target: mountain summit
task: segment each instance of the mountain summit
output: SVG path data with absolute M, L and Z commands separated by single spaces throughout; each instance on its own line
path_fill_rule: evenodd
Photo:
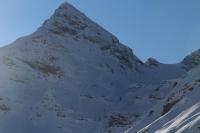
M 41 29 L 50 33 L 56 34 L 60 36 L 72 38 L 79 41 L 84 40 L 97 45 L 103 50 L 109 52 L 119 60 L 122 64 L 127 66 L 130 68 L 136 69 L 137 65 L 142 63 L 137 57 L 132 54 L 132 50 L 129 48 L 121 44 L 117 38 L 113 35 L 92 21 L 82 13 L 75 8 L 71 5 L 67 3 L 64 3 L 57 9 L 52 17 L 44 23 Z
M 18 39 L 13 43 L 0 49 L 0 119 L 0 132 L 3 133 L 114 133 L 159 132 L 169 132 L 173 131 L 186 132 L 190 129 L 196 133 L 199 132 L 199 116 L 198 112 L 199 108 L 199 67 L 197 63 L 190 69 L 186 69 L 186 63 L 182 62 L 178 64 L 163 64 L 158 62 L 154 59 L 150 58 L 146 64 L 142 62 L 133 54 L 131 49 L 122 44 L 116 37 L 92 21 L 82 13 L 69 4 L 64 2 L 55 12 L 38 30 L 30 35 Z M 186 62 L 191 62 L 189 57 Z M 195 62 L 198 61 L 195 55 Z

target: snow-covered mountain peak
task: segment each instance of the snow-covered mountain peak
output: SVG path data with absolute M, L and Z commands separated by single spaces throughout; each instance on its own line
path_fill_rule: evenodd
M 178 64 L 163 64 L 151 58 L 144 64 L 133 54 L 131 49 L 120 43 L 116 37 L 95 23 L 71 5 L 67 3 L 63 3 L 55 12 L 37 31 L 30 35 L 19 39 L 10 45 L 0 49 L 0 115 L 0 133 L 19 133 L 23 132 L 34 133 L 46 132 L 53 133 L 121 133 L 130 128 L 130 133 L 135 133 L 160 117 L 163 118 L 178 105 L 184 101 L 191 101 L 186 108 L 199 100 L 199 79 L 200 67 L 186 73 L 182 63 Z M 160 124 L 154 124 L 163 127 L 162 121 Z M 149 131 L 158 129 L 153 127 Z M 197 94 L 192 99 L 193 94 Z M 185 73 L 185 77 L 181 76 Z
M 89 18 L 74 7 L 71 5 L 67 3 L 63 3 L 54 13 L 50 18 L 46 21 L 45 22 L 41 28 L 44 29 L 48 30 L 49 32 L 67 37 L 71 36 L 72 37 L 77 40 L 84 39 L 85 39 L 94 43 L 99 43 L 103 41 L 105 42 L 103 43 L 115 43 L 115 44 L 119 43 L 119 40 L 114 36 L 95 23 L 91 20 Z
M 60 41 L 62 37 L 62 39 L 65 40 L 72 41 L 76 43 L 87 44 L 95 45 L 99 47 L 101 51 L 105 53 L 105 52 L 117 58 L 117 59 L 121 64 L 126 66 L 132 69 L 136 69 L 137 65 L 143 64 L 133 53 L 131 49 L 120 43 L 118 39 L 116 37 L 94 22 L 81 12 L 71 5 L 67 3 L 63 3 L 54 13 L 49 19 L 45 21 L 43 25 L 40 27 L 38 31 L 33 34 L 34 38 L 40 36 L 44 38 L 49 38 L 51 35 L 50 41 L 52 41 L 52 39 L 59 38 Z
M 64 28 L 62 32 L 64 32 L 66 33 L 69 32 L 73 35 L 74 34 L 76 34 L 74 30 L 73 32 L 72 29 L 68 29 L 73 27 L 75 31 L 76 30 L 83 30 L 88 27 L 87 23 L 86 16 L 80 12 L 75 8 L 71 5 L 67 3 L 65 3 L 58 7 L 58 9 L 56 9 L 54 13 L 49 20 L 46 21 L 43 26 L 44 27 L 52 31 L 52 32 L 59 33 L 62 31 L 55 31 L 57 30 L 61 30 L 61 28 Z M 52 28 L 54 28 L 56 29 L 54 30 L 50 28 Z

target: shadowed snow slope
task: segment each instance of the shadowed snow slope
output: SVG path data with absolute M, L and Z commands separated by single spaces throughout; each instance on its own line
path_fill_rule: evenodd
M 133 133 L 142 130 L 145 126 L 150 132 L 158 131 L 156 132 L 168 131 L 174 128 L 175 131 L 185 131 L 194 126 L 194 131 L 198 130 L 197 126 L 199 105 L 198 100 L 198 74 L 193 80 L 193 70 L 185 74 L 187 69 L 185 63 L 173 64 L 175 65 L 162 64 L 151 58 L 146 64 L 142 62 L 133 54 L 131 49 L 125 46 L 113 35 L 96 24 L 68 3 L 64 3 L 58 8 L 50 19 L 46 20 L 42 26 L 37 31 L 30 35 L 19 39 L 7 46 L 0 49 L 0 69 L 1 73 L 0 78 L 0 132 L 3 133 L 113 133 L 122 133 L 127 130 Z

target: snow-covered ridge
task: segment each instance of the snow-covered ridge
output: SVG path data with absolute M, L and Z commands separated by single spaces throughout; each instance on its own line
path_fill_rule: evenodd
M 198 67 L 196 66 L 200 65 L 200 49 L 196 51 L 189 55 L 184 58 L 183 63 L 184 64 L 186 65 L 186 69 L 191 70 L 193 68 Z

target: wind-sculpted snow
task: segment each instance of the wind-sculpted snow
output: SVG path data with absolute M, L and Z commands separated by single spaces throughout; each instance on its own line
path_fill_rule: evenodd
M 117 38 L 96 24 L 68 3 L 63 3 L 55 12 L 37 31 L 30 35 L 18 39 L 13 43 L 0 49 L 0 133 L 122 133 L 128 130 L 134 133 L 141 130 L 158 131 L 168 131 L 175 127 L 181 127 L 176 131 L 186 131 L 190 125 L 197 125 L 198 121 L 198 90 L 198 75 L 193 76 L 198 70 L 194 69 L 186 74 L 185 63 L 173 64 L 169 65 L 160 63 L 151 58 L 146 64 L 142 62 L 133 54 L 131 49 L 120 43 Z M 181 124 L 176 124 L 179 118 L 188 121 Z M 187 114 L 188 110 L 193 113 Z M 195 131 L 199 128 L 194 126 Z M 163 127 L 167 122 L 170 122 Z M 171 111 L 173 115 L 170 115 Z M 189 121 L 190 119 L 195 121 Z

